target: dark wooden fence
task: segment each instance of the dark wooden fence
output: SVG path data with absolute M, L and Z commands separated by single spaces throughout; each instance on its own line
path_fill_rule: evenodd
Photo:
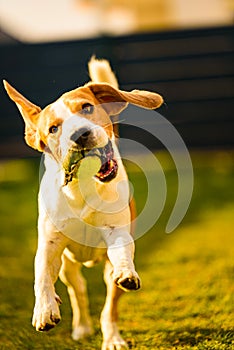
M 156 91 L 163 95 L 167 103 L 167 108 L 161 112 L 177 129 L 189 148 L 205 148 L 234 147 L 234 27 L 214 28 L 139 34 L 121 37 L 103 37 L 94 39 L 60 43 L 28 45 L 17 43 L 5 43 L 0 46 L 0 73 L 1 79 L 6 79 L 33 102 L 43 107 L 57 98 L 64 92 L 83 84 L 88 81 L 87 62 L 92 55 L 109 59 L 117 75 L 122 89 L 130 90 L 135 88 Z M 35 155 L 36 153 L 28 148 L 23 141 L 23 123 L 14 104 L 9 100 L 1 85 L 0 90 L 0 157 L 19 157 Z M 127 128 L 123 133 L 130 138 L 134 130 Z M 157 142 L 151 141 L 150 148 L 158 148 Z

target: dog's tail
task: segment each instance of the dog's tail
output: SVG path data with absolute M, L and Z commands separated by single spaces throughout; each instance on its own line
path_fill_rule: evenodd
M 92 82 L 99 83 L 108 83 L 113 86 L 113 87 L 118 88 L 118 82 L 116 77 L 114 73 L 111 68 L 109 61 L 105 59 L 98 59 L 94 56 L 93 55 L 88 64 L 89 74 L 90 77 Z
M 98 59 L 94 56 L 93 55 L 88 64 L 89 75 L 91 79 L 92 82 L 99 83 L 108 83 L 114 87 L 114 88 L 118 89 L 119 86 L 118 81 L 115 74 L 112 69 L 109 62 L 105 59 Z M 113 125 L 113 129 L 114 133 L 117 138 L 119 137 L 119 130 L 118 128 L 119 116 L 118 115 L 112 116 L 111 117 Z

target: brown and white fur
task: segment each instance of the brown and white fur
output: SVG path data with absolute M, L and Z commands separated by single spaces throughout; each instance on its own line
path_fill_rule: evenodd
M 93 333 L 86 292 L 86 284 L 80 270 L 83 263 L 89 265 L 102 259 L 106 260 L 104 278 L 107 288 L 106 300 L 101 316 L 101 327 L 103 335 L 102 350 L 127 348 L 126 342 L 121 338 L 117 326 L 117 302 L 123 291 L 136 290 L 140 288 L 140 280 L 134 266 L 134 241 L 131 234 L 131 221 L 134 217 L 134 206 L 129 201 L 129 194 L 127 176 L 116 145 L 111 117 L 118 115 L 130 103 L 149 109 L 159 108 L 163 101 L 161 96 L 152 92 L 134 90 L 130 92 L 119 90 L 117 81 L 107 61 L 92 58 L 89 64 L 89 70 L 92 81 L 83 86 L 63 94 L 59 99 L 43 109 L 29 101 L 4 80 L 4 84 L 10 98 L 16 103 L 25 122 L 25 141 L 31 147 L 45 154 L 45 171 L 41 182 L 39 195 L 38 246 L 35 261 L 35 305 L 32 324 L 39 331 L 47 331 L 60 321 L 59 305 L 61 301 L 55 290 L 54 284 L 59 276 L 68 288 L 73 314 L 72 329 L 72 339 L 79 340 Z M 113 172 L 111 166 L 115 165 L 115 174 L 107 181 L 103 181 L 95 175 L 101 163 L 99 158 L 95 155 L 80 160 L 80 168 L 76 168 L 81 177 L 76 174 L 67 181 L 63 163 L 64 158 L 68 157 L 70 149 L 89 150 L 104 149 L 108 143 L 111 147 L 113 160 L 107 172 Z M 83 187 L 79 186 L 79 181 L 83 181 Z

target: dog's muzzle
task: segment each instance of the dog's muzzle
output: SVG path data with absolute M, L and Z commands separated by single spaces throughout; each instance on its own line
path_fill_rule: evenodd
M 74 179 L 72 178 L 76 178 L 79 166 L 83 158 L 88 157 L 96 156 L 100 158 L 102 164 L 99 170 L 95 176 L 99 181 L 104 182 L 109 182 L 115 178 L 117 174 L 118 170 L 118 166 L 117 162 L 114 158 L 114 153 L 112 145 L 110 139 L 105 147 L 99 148 L 92 148 L 91 150 L 86 148 L 78 149 L 80 148 L 76 147 L 69 149 L 67 154 L 63 162 L 63 167 L 65 171 L 65 180 L 64 185 L 66 185 Z

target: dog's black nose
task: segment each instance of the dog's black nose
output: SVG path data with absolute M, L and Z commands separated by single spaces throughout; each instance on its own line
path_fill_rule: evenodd
M 81 146 L 84 146 L 85 143 L 88 139 L 91 133 L 91 130 L 87 128 L 82 128 L 76 131 L 71 135 L 70 139 L 76 143 Z

